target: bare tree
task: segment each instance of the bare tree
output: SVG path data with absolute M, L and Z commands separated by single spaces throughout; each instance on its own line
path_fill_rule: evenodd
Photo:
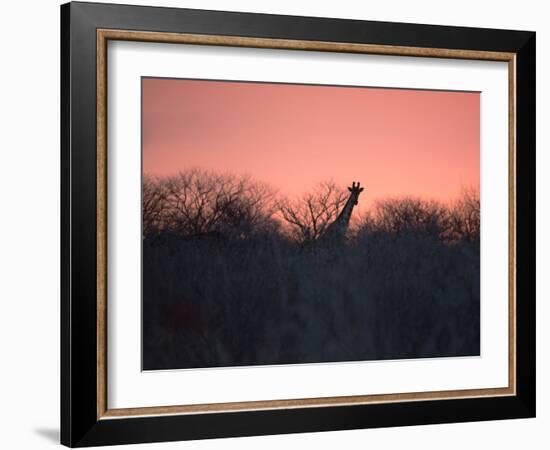
M 438 202 L 434 201 L 428 201 L 417 198 L 407 197 L 396 199 L 389 199 L 377 202 L 373 211 L 365 216 L 362 221 L 362 229 L 369 231 L 381 231 L 395 235 L 411 232 L 418 233 L 438 239 L 445 239 L 450 227 L 449 216 L 449 212 L 447 208 Z
M 144 221 L 144 232 L 145 236 L 152 229 L 163 229 L 179 235 L 204 235 L 210 233 L 218 233 L 233 237 L 243 237 L 273 225 L 274 200 L 275 192 L 267 185 L 252 181 L 249 177 L 243 176 L 239 177 L 227 174 L 218 174 L 198 169 L 190 169 L 174 176 L 158 179 L 144 176 L 143 195 Z
M 165 213 L 166 201 L 167 197 L 164 185 L 159 179 L 151 176 L 146 175 L 143 177 L 142 194 L 142 230 L 143 236 L 152 236 L 158 234 L 161 230 L 163 226 L 163 214 Z
M 472 242 L 479 242 L 480 234 L 480 199 L 479 190 L 472 188 L 465 188 L 462 192 L 461 196 L 452 206 L 450 216 L 451 229 L 453 238 L 457 240 L 464 240 Z
M 299 242 L 305 242 L 318 239 L 332 222 L 336 219 L 347 199 L 347 193 L 343 190 L 337 187 L 335 183 L 331 181 L 325 181 L 316 186 L 312 193 L 306 194 L 295 200 L 284 199 L 279 201 L 279 215 L 288 226 L 288 231 L 289 237 Z

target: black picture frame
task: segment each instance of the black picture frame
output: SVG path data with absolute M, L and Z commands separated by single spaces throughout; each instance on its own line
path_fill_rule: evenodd
M 289 16 L 72 2 L 61 6 L 61 443 L 72 447 L 320 431 L 534 417 L 536 408 L 535 345 L 535 50 L 536 36 L 534 32 Z M 97 250 L 97 82 L 96 77 L 97 29 L 129 30 L 325 42 L 514 53 L 516 72 L 515 86 L 516 214 L 516 395 L 504 396 L 298 408 L 112 418 L 98 417 L 98 413 Z

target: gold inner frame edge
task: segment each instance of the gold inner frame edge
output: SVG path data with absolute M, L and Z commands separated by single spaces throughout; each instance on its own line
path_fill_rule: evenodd
M 516 175 L 515 166 L 516 154 L 515 141 L 516 119 L 516 53 L 452 49 L 397 46 L 317 41 L 311 41 L 177 33 L 169 33 L 108 29 L 98 29 L 96 33 L 97 41 L 96 53 L 97 111 L 97 251 L 97 420 L 113 419 L 125 417 L 209 413 L 355 405 L 366 404 L 507 396 L 516 395 Z M 509 122 L 508 126 L 509 144 L 509 196 L 509 292 L 508 387 L 494 388 L 401 393 L 254 401 L 109 409 L 107 401 L 107 198 L 107 45 L 109 40 L 243 47 L 389 55 L 395 56 L 428 57 L 498 61 L 508 62 L 509 84 Z

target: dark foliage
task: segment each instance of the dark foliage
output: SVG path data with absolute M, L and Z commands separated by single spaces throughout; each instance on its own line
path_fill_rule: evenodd
M 347 240 L 335 246 L 316 245 L 310 234 L 301 233 L 300 229 L 313 228 L 306 214 L 299 216 L 303 227 L 283 224 L 290 207 L 300 212 L 300 203 L 281 202 L 267 187 L 242 179 L 192 171 L 199 184 L 188 183 L 189 173 L 163 181 L 147 179 L 144 190 L 143 291 L 143 369 L 157 369 L 432 357 L 478 355 L 480 334 L 479 309 L 479 199 L 477 203 L 477 230 L 475 223 L 476 195 L 470 192 L 448 209 L 436 203 L 410 199 L 393 200 L 381 203 L 369 215 L 358 222 Z M 330 222 L 335 215 L 314 202 L 322 200 L 329 206 L 340 198 L 333 185 L 326 183 L 312 195 L 303 197 L 305 211 L 323 211 L 317 224 Z M 146 201 L 151 192 L 163 202 L 161 207 Z M 323 195 L 323 186 L 330 187 L 330 197 Z M 184 193 L 180 183 L 191 189 Z M 239 214 L 228 213 L 234 206 Z

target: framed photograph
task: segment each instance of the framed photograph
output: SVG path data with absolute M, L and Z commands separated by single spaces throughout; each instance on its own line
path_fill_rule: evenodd
M 66 446 L 84 446 L 535 417 L 535 32 L 70 2 L 61 7 L 61 158 L 62 244 L 61 353 L 62 357 L 61 440 Z

